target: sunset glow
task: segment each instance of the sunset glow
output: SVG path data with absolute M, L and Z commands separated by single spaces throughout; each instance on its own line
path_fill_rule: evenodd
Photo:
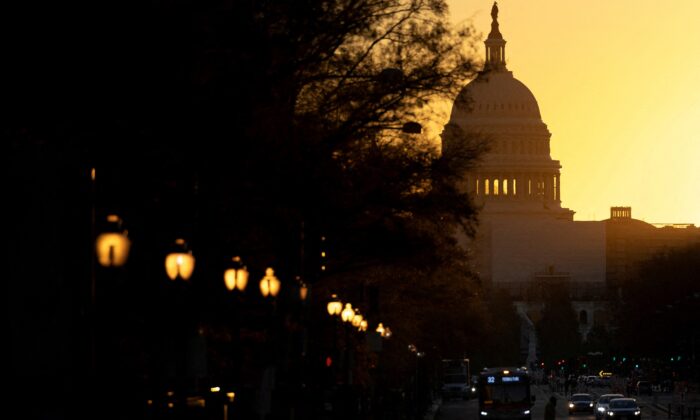
M 700 12 L 700 3 L 688 0 L 670 3 L 632 0 L 577 2 L 554 0 L 537 0 L 527 1 L 503 0 L 498 2 L 500 27 L 506 43 L 506 59 L 509 70 L 530 89 L 537 99 L 543 119 L 551 132 L 551 156 L 562 163 L 562 206 L 576 211 L 574 220 L 600 220 L 608 218 L 611 206 L 632 206 L 632 217 L 651 223 L 700 223 L 700 77 L 700 26 L 695 21 Z M 463 24 L 471 20 L 483 40 L 490 29 L 492 1 L 450 0 L 450 13 L 454 23 Z M 480 42 L 480 59 L 483 59 L 483 43 Z

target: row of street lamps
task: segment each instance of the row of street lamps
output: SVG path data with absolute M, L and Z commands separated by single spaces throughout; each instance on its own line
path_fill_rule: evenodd
M 365 332 L 368 328 L 368 320 L 363 317 L 358 308 L 353 308 L 351 303 L 346 302 L 343 308 L 343 304 L 336 294 L 332 294 L 331 298 L 327 304 L 327 310 L 330 316 L 340 316 L 343 322 L 349 323 L 360 331 Z M 375 330 L 382 338 L 390 338 L 392 334 L 390 328 L 385 326 L 380 322 Z
M 107 216 L 108 228 L 96 237 L 95 249 L 98 262 L 105 267 L 117 267 L 125 265 L 128 259 L 131 243 L 126 230 L 122 226 L 123 220 L 117 215 L 111 214 Z M 175 240 L 174 249 L 165 257 L 165 268 L 168 278 L 174 281 L 180 279 L 188 282 L 194 271 L 195 258 L 184 239 L 179 238 Z M 237 290 L 244 291 L 248 283 L 249 273 L 239 256 L 235 256 L 231 260 L 228 267 L 224 272 L 224 283 L 229 291 Z M 282 283 L 274 274 L 274 270 L 268 267 L 259 283 L 260 290 L 263 297 L 274 297 L 278 295 Z M 303 300 L 307 296 L 308 288 L 304 283 L 300 281 L 301 287 L 300 295 Z
M 97 237 L 95 247 L 99 263 L 106 267 L 115 267 L 122 266 L 127 262 L 131 245 L 127 230 L 123 229 L 122 225 L 123 221 L 118 215 L 110 214 L 107 218 L 109 228 Z M 166 256 L 165 263 L 166 275 L 173 281 L 180 279 L 188 281 L 194 272 L 195 258 L 184 239 L 178 238 L 175 242 L 175 248 Z M 348 322 L 360 331 L 366 331 L 368 327 L 368 320 L 363 317 L 358 308 L 354 308 L 350 302 L 343 304 L 336 294 L 332 294 L 331 298 L 327 304 L 327 310 L 330 316 L 340 316 L 343 322 Z M 249 278 L 249 273 L 240 256 L 234 256 L 223 274 L 225 287 L 230 291 L 238 290 L 242 292 L 246 289 Z M 274 270 L 268 267 L 263 278 L 259 282 L 260 291 L 263 297 L 276 297 L 281 289 L 281 282 L 274 274 Z M 391 329 L 379 322 L 375 330 L 382 338 L 389 338 L 392 334 Z M 308 294 L 308 286 L 299 280 L 300 286 L 300 299 L 305 300 Z

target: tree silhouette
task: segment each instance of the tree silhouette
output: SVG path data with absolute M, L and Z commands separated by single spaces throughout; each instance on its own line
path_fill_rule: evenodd
M 462 171 L 474 162 L 480 148 L 453 129 L 449 135 L 463 139 L 461 152 L 444 154 L 423 136 L 397 129 L 412 121 L 427 126 L 439 118 L 431 106 L 439 99 L 452 99 L 474 73 L 472 32 L 455 33 L 450 27 L 444 0 L 275 1 L 154 2 L 131 9 L 128 5 L 70 5 L 47 20 L 29 9 L 15 19 L 20 47 L 9 55 L 14 78 L 5 98 L 12 103 L 11 123 L 3 130 L 11 140 L 13 186 L 22 200 L 42 207 L 33 218 L 18 213 L 17 237 L 61 252 L 45 267 L 35 267 L 32 247 L 17 249 L 23 277 L 63 280 L 85 277 L 90 254 L 90 168 L 97 168 L 97 212 L 118 211 L 128 226 L 134 243 L 123 301 L 104 295 L 123 310 L 113 317 L 135 337 L 127 344 L 148 353 L 144 376 L 159 375 L 159 341 L 149 333 L 166 323 L 161 255 L 175 237 L 187 237 L 197 257 L 188 309 L 194 318 L 188 321 L 214 340 L 228 335 L 219 328 L 227 310 L 220 277 L 224 260 L 241 253 L 251 270 L 251 289 L 266 266 L 274 266 L 286 289 L 296 273 L 313 283 L 359 277 L 371 266 L 399 265 L 430 272 L 466 257 L 453 240 L 456 231 L 472 232 L 475 212 L 469 197 L 456 187 Z M 69 319 L 81 319 L 85 292 L 77 285 L 68 292 Z M 320 273 L 318 253 L 320 237 L 328 238 L 328 269 Z M 469 280 L 468 270 L 462 267 L 437 288 Z M 383 280 L 407 283 L 388 271 Z M 42 360 L 43 349 L 34 349 L 31 359 Z M 31 192 L 51 190 L 40 197 Z M 42 231 L 55 232 L 46 240 Z M 30 175 L 21 168 L 37 168 Z

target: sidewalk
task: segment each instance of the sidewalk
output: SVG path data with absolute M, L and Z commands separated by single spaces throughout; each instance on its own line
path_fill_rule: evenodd
M 640 396 L 631 395 L 639 401 L 640 405 L 648 407 L 650 410 L 648 414 L 653 417 L 662 415 L 666 417 L 689 418 L 697 418 L 700 414 L 700 395 L 693 393 L 682 396 L 672 393 L 656 393 L 651 396 L 646 395 Z
M 442 399 L 438 397 L 434 400 L 432 404 L 428 409 L 426 413 L 423 418 L 423 420 L 431 420 L 435 419 L 439 411 L 440 407 L 442 403 Z

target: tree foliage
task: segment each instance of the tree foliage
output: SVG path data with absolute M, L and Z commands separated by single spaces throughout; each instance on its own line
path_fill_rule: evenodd
M 470 271 L 459 263 L 467 258 L 454 239 L 457 231 L 472 232 L 476 209 L 456 181 L 473 162 L 481 149 L 453 127 L 445 131 L 456 146 L 446 155 L 427 136 L 400 131 L 406 122 L 417 122 L 425 127 L 442 118 L 432 106 L 442 100 L 452 100 L 474 74 L 472 30 L 456 32 L 449 25 L 446 3 L 441 0 L 297 0 L 184 2 L 155 2 L 132 9 L 125 4 L 103 6 L 93 2 L 85 9 L 68 5 L 66 19 L 18 19 L 17 37 L 25 40 L 26 52 L 13 57 L 18 84 L 9 92 L 17 122 L 5 130 L 11 136 L 16 168 L 35 167 L 35 155 L 41 155 L 41 162 L 56 162 L 63 181 L 54 203 L 72 226 L 61 226 L 61 232 L 83 232 L 69 239 L 88 253 L 90 199 L 97 196 L 96 213 L 118 212 L 124 220 L 134 243 L 129 264 L 129 282 L 139 288 L 123 303 L 138 334 L 147 335 L 148 328 L 160 322 L 162 254 L 175 237 L 186 237 L 198 260 L 192 281 L 193 313 L 203 323 L 222 320 L 222 263 L 239 253 L 249 265 L 252 289 L 267 266 L 274 266 L 286 291 L 299 273 L 321 291 L 324 284 L 349 284 L 371 269 L 385 268 L 375 275 L 385 291 L 393 281 L 414 308 L 429 308 L 427 312 L 413 312 L 403 329 L 420 340 L 448 343 L 436 326 L 440 319 L 463 332 L 465 341 L 477 331 L 460 317 L 454 317 L 469 289 Z M 326 238 L 327 263 L 321 277 L 319 255 L 321 237 Z M 90 196 L 90 168 L 97 168 L 96 193 Z M 387 307 L 398 322 L 402 306 L 389 302 Z M 38 179 L 57 176 L 46 167 L 39 165 Z M 415 289 L 409 279 L 424 276 L 430 282 Z

